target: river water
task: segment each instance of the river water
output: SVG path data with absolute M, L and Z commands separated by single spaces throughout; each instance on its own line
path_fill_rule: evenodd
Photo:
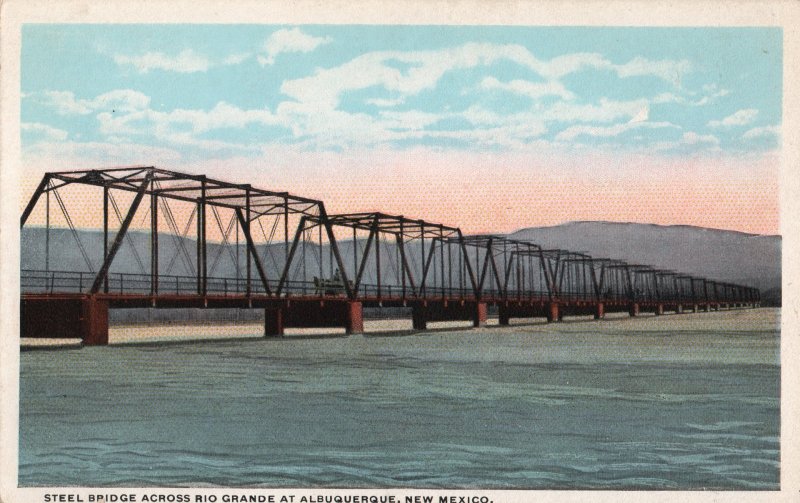
M 19 486 L 102 486 L 375 487 L 537 489 L 590 488 L 617 489 L 778 489 L 780 427 L 779 309 L 756 310 L 587 321 L 583 320 L 411 333 L 381 321 L 366 336 L 261 338 L 160 344 L 145 336 L 141 344 L 94 348 L 26 351 L 21 352 Z

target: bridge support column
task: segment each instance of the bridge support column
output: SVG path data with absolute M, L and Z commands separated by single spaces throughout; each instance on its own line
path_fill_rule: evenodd
M 265 337 L 280 337 L 284 335 L 284 310 L 279 307 L 265 307 Z
M 559 311 L 559 304 L 556 302 L 550 302 L 548 306 L 547 315 L 547 321 L 550 322 L 560 321 L 562 318 Z
M 681 304 L 677 304 L 675 309 L 675 313 L 678 314 L 682 314 L 683 312 L 683 307 Z
M 510 324 L 510 315 L 509 310 L 507 305 L 502 305 L 498 306 L 499 324 L 505 326 Z
M 347 303 L 346 324 L 345 328 L 347 334 L 361 334 L 364 332 L 363 311 L 362 302 L 350 301 Z
M 640 307 L 638 303 L 631 303 L 629 307 L 629 314 L 631 317 L 635 317 L 639 315 L 640 309 Z
M 476 302 L 473 315 L 473 326 L 478 327 L 485 326 L 487 321 L 487 312 L 488 314 L 487 304 L 484 302 Z
M 20 306 L 20 337 L 25 338 L 64 339 L 81 339 L 83 344 L 88 346 L 108 344 L 108 301 L 100 300 L 93 296 L 39 296 L 23 297 Z
M 710 304 L 706 303 L 703 308 L 704 312 L 709 312 L 711 311 L 711 307 Z
M 692 309 L 692 313 L 697 313 L 699 310 L 698 304 L 693 304 Z
M 603 319 L 605 315 L 605 308 L 604 304 L 601 302 L 595 306 L 594 319 Z
M 426 330 L 427 326 L 427 318 L 426 307 L 419 305 L 413 305 L 412 308 L 412 326 L 414 330 Z
M 657 316 L 663 315 L 664 313 L 664 305 L 659 303 L 659 304 L 656 305 L 655 314 Z
M 81 333 L 84 345 L 90 346 L 99 345 L 108 345 L 109 340 L 108 321 L 108 301 L 96 300 L 93 296 L 83 300 L 81 304 Z

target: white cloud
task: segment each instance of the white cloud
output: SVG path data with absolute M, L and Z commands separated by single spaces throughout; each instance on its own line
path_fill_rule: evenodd
M 123 141 L 103 142 L 81 142 L 67 141 L 65 142 L 45 142 L 37 143 L 25 148 L 23 152 L 23 159 L 29 161 L 43 159 L 50 163 L 55 160 L 62 165 L 77 165 L 89 167 L 96 166 L 151 164 L 156 160 L 160 165 L 180 160 L 180 154 L 172 149 L 132 143 Z
M 713 120 L 708 123 L 708 126 L 713 128 L 743 126 L 751 123 L 758 113 L 758 109 L 742 109 L 727 117 L 721 120 Z
M 74 93 L 67 91 L 44 91 L 41 95 L 36 97 L 37 101 L 41 102 L 47 106 L 53 107 L 58 115 L 86 115 L 92 113 L 91 101 L 88 100 L 76 99 Z
M 162 138 L 188 144 L 186 133 L 202 134 L 213 130 L 227 128 L 243 128 L 253 124 L 266 125 L 279 125 L 283 122 L 267 109 L 244 110 L 224 102 L 220 102 L 210 110 L 198 110 L 176 109 L 169 112 L 160 112 L 149 109 L 133 111 L 127 114 L 114 114 L 106 112 L 98 114 L 97 118 L 100 124 L 100 131 L 107 135 L 126 135 L 155 134 Z
M 654 144 L 648 145 L 647 149 L 658 151 L 671 151 L 680 150 L 686 147 L 690 147 L 694 150 L 700 149 L 711 152 L 720 150 L 720 141 L 716 136 L 710 135 L 701 135 L 695 132 L 690 131 L 684 133 L 677 141 L 667 141 L 659 142 Z
M 653 61 L 637 58 L 624 65 L 616 65 L 596 54 L 581 53 L 557 57 L 549 61 L 538 60 L 526 47 L 510 44 L 504 45 L 481 43 L 468 43 L 461 46 L 431 51 L 379 51 L 363 54 L 337 67 L 317 70 L 314 75 L 284 82 L 281 88 L 283 93 L 299 101 L 333 108 L 337 106 L 341 95 L 349 91 L 378 87 L 406 96 L 415 95 L 424 90 L 434 88 L 442 76 L 449 71 L 487 66 L 500 61 L 510 61 L 534 71 L 551 83 L 542 87 L 517 85 L 517 92 L 552 93 L 565 96 L 568 92 L 556 79 L 586 68 L 605 69 L 616 72 L 620 77 L 648 75 L 673 81 L 675 75 L 681 75 L 690 69 L 686 61 Z M 399 63 L 410 66 L 405 70 L 400 70 L 392 63 Z
M 116 90 L 105 93 L 97 97 L 90 102 L 90 107 L 94 110 L 113 110 L 116 112 L 127 112 L 146 109 L 150 103 L 149 97 L 140 92 L 126 89 Z
M 556 140 L 561 141 L 570 141 L 581 135 L 596 137 L 615 137 L 623 133 L 634 129 L 643 128 L 651 129 L 664 128 L 678 128 L 675 125 L 667 122 L 630 122 L 622 124 L 617 124 L 610 126 L 594 126 L 582 125 L 572 126 L 562 131 L 556 135 Z
M 54 108 L 59 115 L 87 115 L 99 110 L 105 110 L 119 112 L 127 112 L 146 109 L 149 105 L 151 99 L 140 92 L 128 89 L 119 89 L 102 94 L 92 99 L 80 99 L 75 97 L 74 93 L 67 91 L 46 91 L 31 97 L 47 106 Z
M 291 29 L 281 29 L 271 34 L 264 44 L 265 55 L 258 55 L 257 60 L 263 66 L 272 65 L 279 54 L 292 52 L 299 53 L 308 53 L 320 46 L 331 42 L 333 40 L 329 37 L 316 37 L 307 34 L 296 28 Z
M 643 99 L 628 101 L 617 101 L 601 98 L 598 104 L 577 104 L 565 102 L 559 102 L 540 112 L 541 118 L 545 120 L 561 122 L 610 122 L 621 119 L 629 120 L 639 115 L 642 109 L 648 107 L 648 101 Z
M 20 129 L 24 132 L 35 133 L 33 134 L 41 135 L 45 140 L 61 141 L 66 140 L 68 136 L 68 132 L 45 124 L 39 123 L 26 123 L 24 122 L 20 124 Z
M 650 99 L 651 103 L 655 104 L 674 103 L 692 106 L 703 106 L 712 103 L 721 97 L 728 95 L 730 91 L 726 89 L 719 89 L 714 85 L 704 85 L 703 90 L 706 94 L 698 99 L 694 100 L 685 96 L 681 96 L 671 92 L 667 92 L 661 93 Z M 688 92 L 689 95 L 695 95 L 698 93 Z
M 780 134 L 780 128 L 777 126 L 763 126 L 759 127 L 753 128 L 745 132 L 742 136 L 743 139 L 750 140 L 761 138 L 775 137 Z
M 234 54 L 230 55 L 223 59 L 222 63 L 225 65 L 236 65 L 241 63 L 245 61 L 253 55 L 249 53 L 241 53 L 239 54 Z
M 436 114 L 413 110 L 400 112 L 390 111 L 384 111 L 380 113 L 380 118 L 384 120 L 383 128 L 402 130 L 415 130 L 422 129 L 435 123 L 443 117 L 439 114 Z
M 406 99 L 402 98 L 390 99 L 372 98 L 374 99 L 367 99 L 364 103 L 369 104 L 382 108 L 388 108 L 396 106 L 404 103 Z
M 695 145 L 705 143 L 713 144 L 718 145 L 720 142 L 718 138 L 712 135 L 701 135 L 691 131 L 685 132 L 682 136 L 682 140 L 684 144 Z
M 624 78 L 638 76 L 654 76 L 671 83 L 676 87 L 680 87 L 682 77 L 691 70 L 691 64 L 686 60 L 664 60 L 654 61 L 641 57 L 636 57 L 627 63 L 622 65 L 615 65 L 615 69 L 620 78 Z
M 648 121 L 649 117 L 649 106 L 644 106 L 636 115 L 629 120 L 629 123 L 635 123 L 644 122 Z
M 574 94 L 569 91 L 559 81 L 533 82 L 518 79 L 505 83 L 501 82 L 497 79 L 493 77 L 486 77 L 481 81 L 480 86 L 482 89 L 493 90 L 502 90 L 529 97 L 535 100 L 545 96 L 557 96 L 566 100 L 574 99 Z
M 187 49 L 174 56 L 167 55 L 161 52 L 148 52 L 139 56 L 131 56 L 119 54 L 113 56 L 114 61 L 119 65 L 131 65 L 140 73 L 147 73 L 152 70 L 161 70 L 182 73 L 206 72 L 210 67 L 212 62 L 205 56 L 197 53 L 191 49 Z

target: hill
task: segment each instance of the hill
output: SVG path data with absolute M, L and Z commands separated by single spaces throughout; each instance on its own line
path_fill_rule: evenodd
M 591 221 L 577 221 L 549 227 L 525 228 L 509 234 L 509 238 L 533 242 L 547 248 L 560 248 L 584 252 L 596 257 L 613 258 L 725 281 L 757 287 L 762 291 L 762 297 L 772 303 L 780 303 L 781 275 L 781 236 L 757 235 L 731 231 L 679 225 L 665 226 L 650 224 Z

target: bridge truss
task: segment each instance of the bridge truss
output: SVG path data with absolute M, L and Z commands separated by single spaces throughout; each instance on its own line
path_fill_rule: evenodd
M 608 258 L 595 258 L 585 253 L 540 247 L 536 244 L 495 235 L 464 235 L 458 227 L 377 212 L 328 215 L 322 201 L 154 167 L 139 166 L 119 168 L 46 173 L 22 213 L 21 229 L 28 225 L 32 238 L 24 245 L 21 275 L 23 336 L 75 336 L 90 344 L 107 342 L 107 311 L 109 307 L 257 307 L 266 309 L 266 333 L 282 334 L 284 326 L 345 326 L 349 332 L 362 331 L 362 306 L 411 306 L 415 328 L 423 329 L 429 321 L 461 319 L 484 323 L 488 305 L 497 306 L 501 324 L 513 317 L 543 316 L 554 322 L 567 314 L 592 314 L 601 319 L 607 311 L 656 312 L 757 306 L 761 298 L 757 289 Z M 61 251 L 58 265 L 51 256 L 56 247 Z

